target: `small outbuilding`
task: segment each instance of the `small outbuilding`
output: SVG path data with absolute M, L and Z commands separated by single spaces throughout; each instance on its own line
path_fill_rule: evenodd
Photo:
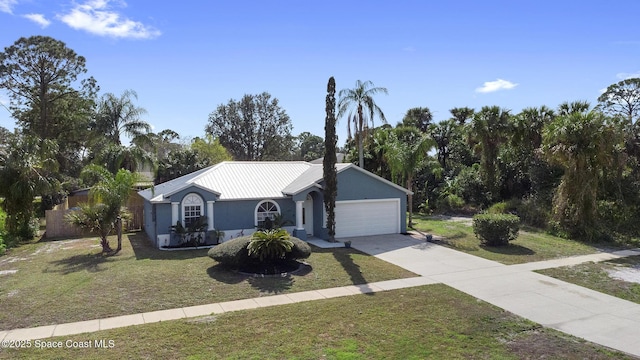
M 255 162 L 233 161 L 218 164 L 155 186 L 139 192 L 144 200 L 144 230 L 157 247 L 176 245 L 176 239 L 170 235 L 178 222 L 185 227 L 206 218 L 208 238 L 215 233 L 221 241 L 250 234 L 267 223 L 278 221 L 295 236 L 304 240 L 310 237 L 328 239 L 323 198 L 323 165 L 299 161 L 281 162 Z M 337 163 L 338 190 L 336 200 L 336 238 L 397 233 L 406 233 L 406 211 L 408 190 L 374 174 L 348 163 Z

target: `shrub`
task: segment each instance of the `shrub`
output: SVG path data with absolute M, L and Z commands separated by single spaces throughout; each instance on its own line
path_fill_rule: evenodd
M 290 252 L 286 253 L 285 260 L 293 260 L 308 259 L 311 254 L 311 249 L 310 245 L 306 242 L 294 237 L 289 238 L 294 244 L 294 245 Z
M 233 267 L 238 267 L 248 262 L 256 260 L 249 257 L 247 248 L 252 236 L 246 236 L 229 240 L 212 248 L 208 252 L 208 256 L 220 263 Z
M 521 202 L 519 199 L 511 199 L 507 201 L 503 201 L 493 204 L 487 209 L 487 213 L 494 214 L 510 214 L 516 213 L 519 206 Z
M 0 211 L 0 256 L 5 254 L 6 250 L 6 246 L 5 241 L 4 239 L 6 235 L 5 230 L 4 231 L 5 225 L 6 214 L 1 208 Z
M 258 231 L 253 234 L 250 242 L 247 248 L 249 256 L 256 257 L 261 261 L 276 261 L 285 257 L 286 253 L 290 252 L 293 247 L 293 242 L 290 241 L 290 236 L 286 230 L 282 229 L 276 230 L 272 229 L 268 230 Z
M 248 247 L 252 239 L 251 235 L 230 240 L 216 246 L 208 251 L 208 256 L 220 263 L 235 268 L 245 267 L 260 264 L 259 259 L 249 255 Z M 282 261 L 288 261 L 308 258 L 311 253 L 311 248 L 306 242 L 294 237 L 289 237 L 289 240 L 294 244 L 289 253 L 288 251 Z
M 481 242 L 482 244 L 490 246 L 499 246 L 506 245 L 511 241 L 517 238 L 519 229 L 519 224 L 520 220 L 518 216 L 507 214 L 479 214 L 473 217 L 473 229 L 476 236 Z
M 634 236 L 640 235 L 640 225 L 637 220 L 640 213 L 640 209 L 637 206 L 626 204 L 622 201 L 610 201 L 602 200 L 597 202 L 597 213 L 601 228 L 618 233 Z
M 537 197 L 533 196 L 528 196 L 523 199 L 517 207 L 517 212 L 523 223 L 532 226 L 542 228 L 546 227 L 549 222 L 549 206 Z
M 474 164 L 474 166 L 463 168 L 455 179 L 460 192 L 461 197 L 463 198 L 465 202 L 477 205 L 482 205 L 488 203 L 488 195 L 480 173 L 480 169 L 478 164 Z
M 439 212 L 456 212 L 464 208 L 465 204 L 463 199 L 457 195 L 453 194 L 449 194 L 437 200 L 437 208 Z
M 492 205 L 487 209 L 487 213 L 492 214 L 503 214 L 507 213 L 507 203 L 503 201 L 499 202 Z

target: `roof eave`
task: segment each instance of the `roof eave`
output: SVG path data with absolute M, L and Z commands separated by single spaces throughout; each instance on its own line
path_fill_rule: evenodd
M 323 188 L 319 183 L 315 182 L 311 184 L 310 184 L 307 186 L 292 192 L 289 192 L 283 191 L 283 194 L 292 196 L 303 192 L 309 189 L 314 187 L 319 189 L 323 189 Z

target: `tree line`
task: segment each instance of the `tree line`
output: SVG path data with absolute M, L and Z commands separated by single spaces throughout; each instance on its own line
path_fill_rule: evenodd
M 477 211 L 498 204 L 518 214 L 529 224 L 547 227 L 574 237 L 593 240 L 614 233 L 637 235 L 640 204 L 640 130 L 637 124 L 640 108 L 640 79 L 627 79 L 611 85 L 599 98 L 595 108 L 585 101 L 565 102 L 554 108 L 544 106 L 527 108 L 518 113 L 496 106 L 452 108 L 450 118 L 435 122 L 428 107 L 411 108 L 396 126 L 388 124 L 383 111 L 375 102 L 375 96 L 387 94 L 388 90 L 369 81 L 357 81 L 354 87 L 337 91 L 333 77 L 328 86 L 325 130 L 340 119 L 347 122 L 349 133 L 344 149 L 336 149 L 335 130 L 325 138 L 306 132 L 294 137 L 290 118 L 277 99 L 266 92 L 255 95 L 248 94 L 219 105 L 210 113 L 202 138 L 184 139 L 170 128 L 153 134 L 144 108 L 137 105 L 137 92 L 128 90 L 119 95 L 107 92 L 101 95 L 97 80 L 87 75 L 86 60 L 60 41 L 49 37 L 35 36 L 20 39 L 0 53 L 0 86 L 10 97 L 9 109 L 18 126 L 14 133 L 0 127 L 0 197 L 7 216 L 7 230 L 18 239 L 33 236 L 35 212 L 31 204 L 36 195 L 42 197 L 42 208 L 49 208 L 63 200 L 68 191 L 98 183 L 98 179 L 80 176 L 88 165 L 99 166 L 116 177 L 121 170 L 148 173 L 148 182 L 163 182 L 225 160 L 311 160 L 322 157 L 334 164 L 332 153 L 344 150 L 347 160 L 410 189 L 415 193 L 409 200 L 410 222 L 413 210 L 449 212 Z M 376 127 L 375 118 L 383 124 Z
M 405 186 L 415 192 L 409 210 L 450 213 L 475 212 L 497 205 L 505 211 L 517 213 L 526 223 L 574 238 L 589 241 L 626 238 L 640 235 L 640 127 L 638 120 L 640 105 L 640 78 L 621 81 L 608 87 L 593 108 L 587 101 L 564 102 L 555 108 L 545 106 L 524 108 L 519 114 L 497 106 L 485 106 L 478 110 L 466 107 L 450 109 L 451 117 L 436 123 L 427 107 L 411 108 L 395 127 L 388 124 L 369 128 L 367 138 L 359 145 L 356 138 L 347 144 L 350 159 L 357 159 L 368 170 Z
M 100 88 L 96 79 L 87 75 L 86 59 L 68 47 L 64 42 L 45 36 L 21 37 L 0 54 L 0 88 L 8 93 L 10 102 L 6 109 L 16 121 L 16 130 L 12 132 L 0 127 L 0 200 L 6 213 L 6 230 L 12 239 L 31 239 L 37 228 L 36 214 L 61 202 L 70 191 L 98 184 L 98 178 L 80 176 L 87 165 L 99 166 L 116 176 L 122 170 L 148 175 L 138 179 L 152 184 L 166 181 L 225 160 L 310 160 L 321 157 L 324 150 L 323 138 L 306 132 L 296 136 L 291 135 L 291 121 L 276 99 L 266 92 L 258 95 L 245 95 L 240 101 L 230 100 L 228 104 L 219 106 L 211 114 L 203 136 L 190 139 L 181 139 L 179 134 L 169 128 L 154 134 L 150 123 L 145 120 L 146 110 L 137 104 L 138 96 L 134 90 L 126 90 L 120 95 L 108 92 L 99 96 Z M 42 199 L 40 208 L 34 209 L 32 204 L 36 196 Z

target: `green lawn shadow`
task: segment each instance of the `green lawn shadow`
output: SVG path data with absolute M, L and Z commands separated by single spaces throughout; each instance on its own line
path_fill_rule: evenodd
M 507 255 L 526 256 L 535 255 L 536 253 L 535 251 L 529 248 L 519 245 L 511 243 L 505 246 L 497 246 L 479 245 L 480 248 L 489 252 Z
M 75 255 L 58 260 L 49 262 L 54 266 L 54 270 L 47 267 L 43 272 L 51 273 L 56 272 L 64 275 L 80 271 L 97 272 L 103 271 L 106 269 L 101 265 L 112 261 L 113 257 L 111 255 L 100 253 L 94 254 L 88 253 L 90 254 L 83 254 Z
M 331 249 L 322 249 L 331 251 L 334 257 L 348 274 L 353 285 L 362 285 L 367 283 L 367 281 L 362 274 L 362 272 L 359 265 L 354 262 L 350 254 L 359 254 L 369 256 L 371 256 L 358 250 L 351 248 L 333 248 Z M 375 294 L 374 292 L 365 292 L 364 294 L 371 296 Z

